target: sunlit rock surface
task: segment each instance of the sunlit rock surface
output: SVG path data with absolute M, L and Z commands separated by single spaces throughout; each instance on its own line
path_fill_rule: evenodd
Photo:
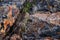
M 54 13 L 50 14 L 52 13 L 46 12 L 47 13 L 43 12 L 45 13 L 41 12 L 43 13 L 40 12 L 35 13 L 37 14 L 32 15 L 30 15 L 39 19 L 47 22 L 50 23 L 57 25 L 59 25 L 60 27 L 60 12 Z

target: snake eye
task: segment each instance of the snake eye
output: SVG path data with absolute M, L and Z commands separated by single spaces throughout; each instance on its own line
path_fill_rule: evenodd
M 5 19 L 8 17 L 5 15 L 3 15 L 2 18 Z

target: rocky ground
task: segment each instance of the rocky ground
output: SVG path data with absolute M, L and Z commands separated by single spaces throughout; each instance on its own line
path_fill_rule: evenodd
M 4 40 L 8 40 L 9 38 L 10 40 L 59 40 L 60 37 L 60 29 L 59 28 L 60 28 L 60 26 L 55 24 L 56 24 L 50 23 L 47 21 L 39 19 L 40 15 L 42 15 L 41 17 L 44 19 L 46 14 L 44 15 L 44 13 L 43 14 L 39 14 L 39 15 L 38 14 L 33 14 L 33 15 L 26 14 L 26 16 L 23 17 L 24 19 L 20 18 L 20 16 L 18 16 L 19 19 L 16 20 L 16 23 L 15 22 L 13 26 L 14 29 L 12 29 L 12 31 L 10 30 L 12 32 L 11 34 L 9 33 L 9 35 L 7 34 L 7 35 Z M 22 15 L 21 17 L 23 16 L 23 14 L 19 14 Z M 54 13 L 55 15 L 56 13 Z M 44 15 L 44 18 L 43 15 Z M 53 17 L 53 16 L 52 16 Z M 50 17 L 51 18 L 51 17 Z M 21 20 L 22 19 L 22 20 Z M 58 22 L 57 22 L 58 23 Z M 16 28 L 17 27 L 17 28 Z M 15 30 L 14 30 L 15 29 Z
M 55 5 L 59 4 L 58 5 L 60 4 L 55 2 L 58 2 L 55 0 L 56 1 L 53 0 L 53 1 L 49 1 L 50 2 L 53 4 L 49 6 L 49 7 L 48 9 L 47 4 L 45 4 L 47 1 L 41 1 L 40 3 L 40 0 L 35 1 L 37 0 L 33 1 L 35 0 L 31 0 L 27 1 L 29 0 L 24 1 L 26 0 L 21 0 L 19 3 L 18 0 L 16 1 L 17 0 L 13 0 L 13 2 L 9 2 L 8 4 L 4 4 L 4 2 L 2 6 L 0 6 L 0 40 L 60 40 L 60 12 L 58 11 L 57 10 L 58 7 L 59 10 L 59 7 Z M 51 7 L 53 6 L 57 7 L 56 9 L 55 7 L 56 11 L 55 9 L 54 11 L 54 7 Z M 36 1 L 36 3 L 34 2 Z M 32 3 L 34 4 L 31 4 Z M 57 4 L 54 4 L 55 3 Z M 44 5 L 41 5 L 42 4 Z

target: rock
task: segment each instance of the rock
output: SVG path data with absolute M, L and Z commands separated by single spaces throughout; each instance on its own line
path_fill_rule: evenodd
M 19 35 L 15 34 L 11 36 L 10 40 L 22 40 L 22 39 Z
M 57 25 L 60 25 L 59 19 L 60 20 L 59 16 L 60 16 L 59 12 L 50 14 L 50 13 L 43 14 L 45 13 L 40 14 L 40 12 L 37 12 L 33 15 L 30 16 L 37 17 L 39 19 L 47 22 L 50 23 Z M 43 16 L 42 17 L 42 15 L 43 15 Z

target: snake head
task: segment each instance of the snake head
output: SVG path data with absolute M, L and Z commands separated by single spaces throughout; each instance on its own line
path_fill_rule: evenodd
M 3 14 L 1 15 L 0 16 L 3 16 L 0 19 L 2 21 L 2 23 L 0 22 L 0 34 L 5 34 L 6 32 L 9 28 L 12 27 L 13 24 L 14 24 L 16 18 L 15 17 L 17 17 L 19 11 L 18 11 L 18 8 L 17 7 L 14 7 L 12 5 L 6 6 L 5 9 L 3 9 L 4 11 Z M 8 9 L 8 11 L 5 10 L 5 9 Z M 15 11 L 13 12 L 13 11 Z M 4 13 L 4 12 L 6 12 Z M 13 16 L 13 15 L 15 15 Z M 13 10 L 14 9 L 14 10 Z M 5 14 L 6 13 L 6 14 Z

